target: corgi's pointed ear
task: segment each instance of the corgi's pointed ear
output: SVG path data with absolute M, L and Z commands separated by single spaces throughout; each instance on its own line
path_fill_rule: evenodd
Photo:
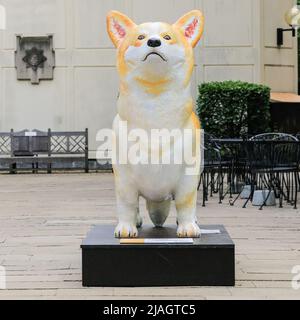
M 134 22 L 131 20 L 125 15 L 117 11 L 110 11 L 107 16 L 107 30 L 110 37 L 115 46 L 118 47 L 122 41 L 126 36 L 127 35 L 129 30 L 135 26 Z
M 187 40 L 191 45 L 193 47 L 195 47 L 202 35 L 204 27 L 204 17 L 201 11 L 197 10 L 192 10 L 180 18 L 174 25 L 175 27 L 179 28 Z

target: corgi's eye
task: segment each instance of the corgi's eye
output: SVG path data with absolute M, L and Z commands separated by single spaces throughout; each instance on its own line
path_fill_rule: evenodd
M 165 35 L 163 38 L 166 40 L 171 40 L 171 37 L 169 35 Z
M 138 38 L 138 40 L 142 40 L 146 38 L 145 37 L 144 35 L 139 35 Z

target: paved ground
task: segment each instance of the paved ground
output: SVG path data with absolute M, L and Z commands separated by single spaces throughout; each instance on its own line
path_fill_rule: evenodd
M 300 299 L 300 290 L 292 290 L 291 281 L 294 276 L 291 272 L 293 266 L 300 265 L 300 211 L 287 206 L 282 209 L 276 208 L 266 208 L 262 212 L 251 206 L 242 210 L 239 202 L 234 208 L 228 205 L 228 199 L 220 206 L 215 199 L 210 199 L 205 208 L 201 208 L 201 195 L 199 194 L 198 216 L 202 224 L 224 224 L 230 233 L 236 244 L 236 287 L 198 287 L 170 288 L 166 287 L 156 288 L 81 288 L 81 256 L 80 247 L 81 241 L 92 224 L 101 223 L 115 223 L 113 179 L 111 174 L 23 175 L 0 175 L 0 264 L 7 269 L 7 290 L 0 290 L 0 299 L 130 299 L 216 299 L 256 299 Z M 169 222 L 175 223 L 174 207 Z

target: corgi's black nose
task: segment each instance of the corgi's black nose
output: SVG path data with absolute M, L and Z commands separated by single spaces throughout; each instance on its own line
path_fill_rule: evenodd
M 147 43 L 148 46 L 151 47 L 157 47 L 161 46 L 161 41 L 158 39 L 149 39 Z

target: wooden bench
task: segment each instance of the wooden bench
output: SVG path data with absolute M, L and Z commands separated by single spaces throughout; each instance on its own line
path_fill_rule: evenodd
M 47 172 L 51 173 L 53 168 L 53 164 L 60 164 L 55 170 L 77 169 L 82 168 L 85 172 L 89 172 L 88 152 L 88 128 L 84 131 L 66 132 L 52 131 L 50 129 L 46 132 L 35 130 L 24 130 L 17 132 L 0 132 L 0 163 L 2 170 L 9 169 L 10 173 L 17 173 L 18 165 L 22 165 L 22 170 L 29 169 L 36 173 L 41 167 L 41 165 L 46 165 Z M 83 165 L 80 167 L 72 165 L 79 162 Z M 72 163 L 70 168 L 65 165 Z M 27 165 L 31 166 L 24 168 Z

